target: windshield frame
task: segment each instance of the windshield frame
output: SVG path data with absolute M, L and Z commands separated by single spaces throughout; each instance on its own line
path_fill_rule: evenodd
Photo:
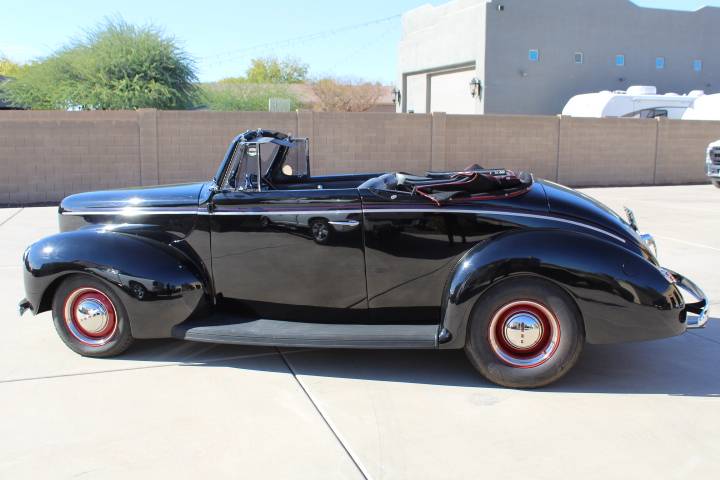
M 266 136 L 255 138 L 247 141 L 244 136 L 240 134 L 235 140 L 227 152 L 223 165 L 214 179 L 218 186 L 239 191 L 251 191 L 238 183 L 237 175 L 244 159 L 251 158 L 247 154 L 248 149 L 253 145 L 257 150 L 257 160 L 252 167 L 248 163 L 248 170 L 253 169 L 259 180 L 252 191 L 263 191 L 262 185 L 263 181 L 273 189 L 273 176 L 279 165 L 283 164 L 288 152 L 293 148 L 305 147 L 305 176 L 310 176 L 309 145 L 309 138 L 278 138 Z M 279 147 L 263 173 L 262 151 L 261 146 L 270 143 Z M 235 184 L 232 183 L 235 176 Z

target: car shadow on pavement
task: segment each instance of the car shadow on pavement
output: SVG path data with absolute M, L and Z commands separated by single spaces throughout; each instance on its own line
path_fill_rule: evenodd
M 578 363 L 563 379 L 550 386 L 532 392 L 632 394 L 652 394 L 720 397 L 720 369 L 716 368 L 720 361 L 720 336 L 692 332 L 679 337 L 657 341 L 614 345 L 586 345 Z M 283 349 L 284 355 L 297 375 L 448 386 L 490 388 L 499 388 L 482 378 L 469 363 L 463 351 L 399 350 L 357 350 Z M 148 360 L 244 369 L 277 371 L 277 362 L 240 362 L 241 359 L 277 355 L 279 350 L 266 348 L 222 345 L 192 344 L 174 340 L 141 341 L 120 359 L 127 360 Z M 194 349 L 199 349 L 198 353 L 187 355 Z M 716 326 L 720 319 L 712 319 Z

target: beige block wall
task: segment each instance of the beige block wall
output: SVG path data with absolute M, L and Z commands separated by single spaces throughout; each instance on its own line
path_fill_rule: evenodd
M 662 184 L 671 184 L 701 182 L 707 182 L 705 166 L 706 153 L 708 144 L 720 139 L 720 122 L 669 120 L 661 120 L 659 124 L 655 183 Z
M 486 168 L 508 168 L 515 171 L 531 171 L 536 177 L 555 180 L 557 174 L 559 118 L 555 117 L 527 116 L 481 116 L 447 115 L 446 156 L 448 170 L 459 170 L 476 163 Z
M 653 184 L 657 135 L 657 120 L 608 118 L 595 119 L 563 117 L 560 122 L 558 182 L 563 184 L 579 186 L 599 186 L 648 185 Z
M 312 169 L 315 174 L 392 171 L 423 172 L 427 170 L 461 169 L 470 164 L 530 171 L 540 178 L 556 179 L 570 186 L 604 186 L 705 182 L 704 159 L 707 143 L 720 138 L 720 122 L 618 119 L 583 119 L 566 117 L 426 115 L 383 113 L 348 114 L 307 112 L 291 113 L 240 112 L 232 113 L 141 110 L 96 112 L 17 111 L 0 112 L 0 205 L 56 202 L 67 195 L 82 191 L 209 179 L 221 161 L 232 138 L 240 132 L 261 127 L 310 137 Z
M 296 113 L 232 112 L 227 113 L 199 111 L 158 111 L 158 143 L 159 184 L 206 180 L 212 177 L 226 153 L 229 143 L 236 135 L 245 131 L 261 128 L 296 134 L 298 125 Z
M 132 186 L 140 184 L 139 145 L 139 132 L 136 112 L 19 112 L 7 111 L 0 114 L 0 204 L 55 202 L 70 194 L 90 190 Z
M 369 113 L 357 114 L 335 113 L 313 113 L 314 134 L 311 140 L 312 147 L 311 170 L 318 175 L 327 174 L 366 172 L 401 171 L 414 172 L 430 169 L 432 152 L 431 137 L 432 115 L 410 115 L 390 113 Z

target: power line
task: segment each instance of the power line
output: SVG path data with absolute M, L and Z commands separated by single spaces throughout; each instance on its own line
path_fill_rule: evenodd
M 266 43 L 229 51 L 204 57 L 200 57 L 201 60 L 213 60 L 207 65 L 216 65 L 230 61 L 242 55 L 258 49 L 277 47 L 311 41 L 320 39 L 346 32 L 394 20 L 401 17 L 401 13 L 391 16 L 356 24 L 345 26 L 323 31 Z
M 335 64 L 335 68 L 339 67 L 343 67 L 355 59 L 359 55 L 373 48 L 387 38 L 393 30 L 392 25 L 384 31 L 373 39 L 365 44 L 361 47 L 355 50 L 350 54 L 343 55 Z

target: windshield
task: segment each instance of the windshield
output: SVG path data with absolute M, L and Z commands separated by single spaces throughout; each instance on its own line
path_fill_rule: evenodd
M 257 186 L 257 181 L 258 159 L 263 177 L 267 175 L 281 147 L 274 143 L 238 143 L 233 154 L 228 175 L 226 179 L 226 184 L 231 187 L 236 188 L 253 188 L 250 184 Z
M 309 145 L 307 139 L 300 139 L 265 137 L 261 137 L 251 141 L 238 141 L 232 151 L 226 174 L 222 184 L 230 188 L 242 190 L 255 189 L 264 185 L 273 188 L 275 183 L 285 183 L 292 182 L 309 175 Z M 261 172 L 262 185 L 258 185 L 258 171 Z

